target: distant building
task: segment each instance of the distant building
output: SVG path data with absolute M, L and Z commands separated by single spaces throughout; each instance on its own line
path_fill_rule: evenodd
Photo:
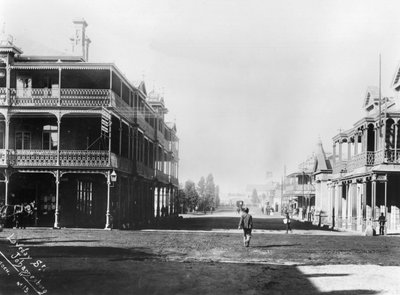
M 162 208 L 168 215 L 176 212 L 174 199 L 178 189 L 178 138 L 175 124 L 166 123 L 164 116 L 167 112 L 163 97 L 153 91 L 148 94 L 144 82 L 131 83 L 113 63 L 92 63 L 88 61 L 90 41 L 86 34 L 87 23 L 82 18 L 74 21 L 73 53 L 69 56 L 27 56 L 14 44 L 11 36 L 1 36 L 0 47 L 0 169 L 2 177 L 0 197 L 0 203 L 12 205 L 35 201 L 38 207 L 36 225 L 40 226 L 99 227 L 129 228 L 150 223 L 160 214 Z
M 315 206 L 315 187 L 312 181 L 313 170 L 314 160 L 314 156 L 310 156 L 308 159 L 299 165 L 298 169 L 285 176 L 284 180 L 283 189 L 282 204 L 282 208 L 288 210 L 294 214 L 299 214 L 300 217 L 304 207 L 307 212 L 311 210 L 311 207 Z
M 266 212 L 266 208 L 272 208 L 276 212 L 280 210 L 281 202 L 281 183 L 270 180 L 265 184 L 250 184 L 246 186 L 246 192 L 249 200 L 250 200 L 254 190 L 256 190 L 259 200 L 259 205 L 263 210 L 263 212 Z

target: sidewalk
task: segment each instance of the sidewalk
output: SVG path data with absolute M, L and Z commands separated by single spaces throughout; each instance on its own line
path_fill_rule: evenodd
M 366 235 L 365 231 L 358 230 L 354 230 L 350 228 L 343 228 L 335 227 L 332 229 L 329 225 L 325 224 L 321 225 L 323 226 L 319 226 L 319 228 L 324 228 L 329 229 L 333 231 L 345 233 L 348 233 L 356 235 Z M 293 216 L 292 219 L 298 221 L 298 222 L 307 223 L 311 224 L 315 226 L 318 226 L 318 222 L 315 221 L 311 222 L 307 220 L 298 218 L 298 216 Z M 387 235 L 393 236 L 400 235 L 400 228 L 399 230 L 395 230 L 391 229 L 392 230 L 387 230 L 386 236 Z M 376 231 L 374 232 L 378 233 L 379 231 L 379 225 L 375 225 L 376 226 L 372 228 Z M 374 234 L 376 235 L 374 236 L 379 236 L 379 234 Z

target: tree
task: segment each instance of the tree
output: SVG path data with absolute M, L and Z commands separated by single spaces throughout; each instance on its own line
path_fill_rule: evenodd
M 178 212 L 182 214 L 187 212 L 186 206 L 186 195 L 183 189 L 181 188 L 178 189 L 177 197 L 175 201 L 176 201 L 176 205 L 179 210 Z
M 204 177 L 201 177 L 200 181 L 199 181 L 197 186 L 197 190 L 199 197 L 199 210 L 204 211 L 206 210 L 206 206 L 205 189 L 205 181 Z
M 206 179 L 205 188 L 205 198 L 207 206 L 208 210 L 209 209 L 212 207 L 216 208 L 215 203 L 215 186 L 214 179 L 212 174 L 209 174 Z
M 219 190 L 219 186 L 217 185 L 216 184 L 215 191 L 215 196 L 216 194 L 215 198 L 216 208 L 218 208 L 220 204 Z
M 194 182 L 190 180 L 187 180 L 185 183 L 184 191 L 186 199 L 186 203 L 189 210 L 189 211 L 193 211 L 198 204 L 199 202 L 199 195 L 196 190 L 196 187 Z
M 201 178 L 198 183 L 197 188 L 198 193 L 200 198 L 204 198 L 205 194 L 205 181 L 204 177 L 201 177 Z
M 215 208 L 214 209 L 218 206 L 220 202 L 219 197 L 219 190 L 218 186 L 215 185 L 213 176 L 211 173 L 206 177 L 208 178 L 201 177 L 201 178 L 197 185 L 197 189 L 199 200 L 198 202 L 199 210 L 204 211 L 211 210 L 211 208 Z

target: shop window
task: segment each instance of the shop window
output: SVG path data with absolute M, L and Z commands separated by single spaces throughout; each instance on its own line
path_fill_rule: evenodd
M 22 131 L 17 131 L 15 137 L 15 148 L 18 149 L 31 149 L 31 134 L 30 132 Z
M 88 215 L 92 215 L 92 210 L 93 190 L 93 183 L 88 181 L 83 181 L 77 180 L 77 210 Z
M 58 144 L 58 137 L 57 126 L 46 125 L 42 127 L 44 128 L 43 129 L 42 148 L 45 150 L 57 150 Z

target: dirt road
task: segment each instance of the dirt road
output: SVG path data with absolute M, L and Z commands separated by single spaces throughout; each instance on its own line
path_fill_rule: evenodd
M 211 216 L 191 216 L 175 222 L 166 222 L 157 228 L 140 231 L 114 231 L 79 229 L 31 229 L 25 230 L 7 229 L 0 233 L 0 286 L 1 294 L 24 294 L 25 289 L 30 294 L 39 294 L 24 279 L 21 273 L 22 267 L 26 267 L 43 288 L 37 291 L 47 290 L 47 294 L 400 294 L 400 287 L 397 282 L 400 275 L 400 235 L 365 237 L 358 234 L 322 231 L 308 224 L 294 222 L 294 234 L 286 234 L 280 217 L 255 218 L 258 228 L 254 233 L 250 248 L 243 247 L 241 233 L 237 228 L 238 217 L 232 213 L 222 212 Z M 16 264 L 15 258 L 20 249 L 11 243 L 16 242 L 32 259 L 23 260 L 22 266 L 13 269 L 9 262 Z M 30 263 L 38 260 L 42 261 L 38 267 Z M 8 269 L 9 273 L 3 269 L 2 264 Z M 28 288 L 23 289 L 21 284 Z

